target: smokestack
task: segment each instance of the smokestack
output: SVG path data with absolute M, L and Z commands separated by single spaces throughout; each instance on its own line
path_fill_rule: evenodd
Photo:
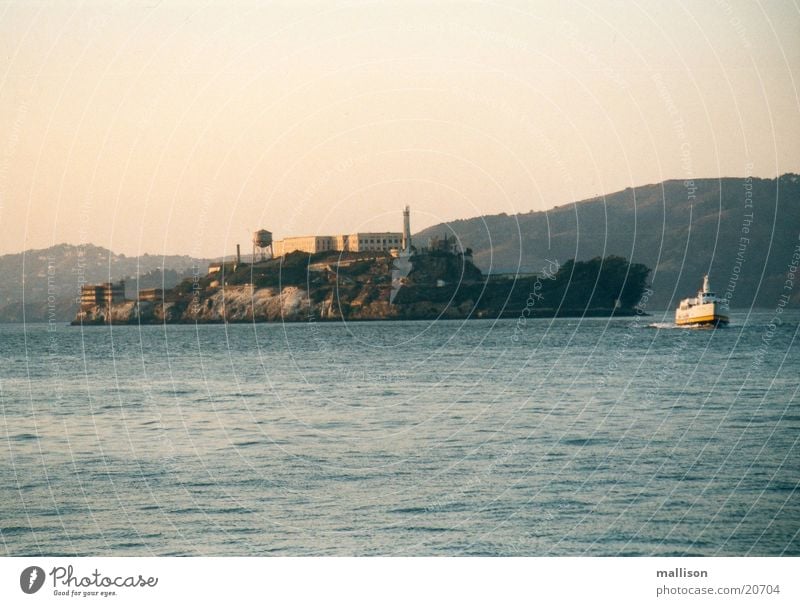
M 236 246 L 236 260 L 237 266 L 241 264 L 240 247 L 240 246 L 238 243 Z
M 410 208 L 407 204 L 403 212 L 404 223 L 403 230 L 403 248 L 404 252 L 409 253 L 411 249 L 411 243 L 410 220 Z

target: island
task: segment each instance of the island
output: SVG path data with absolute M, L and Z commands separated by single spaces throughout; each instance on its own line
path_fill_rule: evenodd
M 617 256 L 599 257 L 586 261 L 546 259 L 537 273 L 485 274 L 472 262 L 471 251 L 440 247 L 417 252 L 378 251 L 326 251 L 311 253 L 296 251 L 269 259 L 215 263 L 207 272 L 185 280 L 172 289 L 145 289 L 133 300 L 124 299 L 124 289 L 116 284 L 84 285 L 80 310 L 72 323 L 76 325 L 111 324 L 214 323 L 463 319 L 610 316 L 627 316 L 643 312 L 637 305 L 647 290 L 648 267 Z

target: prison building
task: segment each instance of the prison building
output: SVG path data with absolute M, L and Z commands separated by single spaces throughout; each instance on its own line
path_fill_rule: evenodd
M 349 235 L 350 246 L 349 250 L 358 251 L 383 251 L 388 252 L 392 250 L 401 248 L 403 236 L 401 232 L 371 232 L 367 233 L 357 233 Z
M 117 283 L 110 282 L 99 284 L 85 284 L 81 286 L 81 310 L 85 311 L 93 307 L 101 305 L 110 305 L 116 303 L 120 303 L 125 301 L 125 289 L 124 280 Z
M 274 256 L 282 256 L 297 251 L 313 254 L 314 253 L 325 251 L 338 250 L 335 246 L 335 238 L 331 236 L 299 236 L 287 238 L 273 242 L 273 248 Z
M 273 242 L 274 256 L 282 256 L 297 251 L 311 254 L 328 251 L 348 251 L 352 252 L 371 251 L 389 251 L 400 248 L 402 244 L 402 234 L 398 232 L 359 232 L 361 233 L 346 234 L 331 236 L 307 236 L 287 238 Z

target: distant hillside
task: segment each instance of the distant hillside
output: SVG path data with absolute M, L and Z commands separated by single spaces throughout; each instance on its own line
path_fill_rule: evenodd
M 687 183 L 675 180 L 635 188 L 538 212 L 514 215 L 492 215 L 442 224 L 426 229 L 415 236 L 415 244 L 424 246 L 430 237 L 456 233 L 463 246 L 473 248 L 475 264 L 485 272 L 540 272 L 549 259 L 563 262 L 567 259 L 587 260 L 597 256 L 618 255 L 654 269 L 650 277 L 654 290 L 649 309 L 671 308 L 679 299 L 693 294 L 699 286 L 704 273 L 710 273 L 713 287 L 721 297 L 728 293 L 732 307 L 775 307 L 783 287 L 793 252 L 800 242 L 800 175 L 787 174 L 777 179 L 747 179 L 743 178 L 699 179 Z M 792 305 L 800 305 L 800 285 L 792 292 Z
M 52 295 L 51 306 L 58 321 L 69 321 L 74 317 L 77 310 L 76 300 L 79 295 L 81 282 L 91 283 L 126 279 L 126 290 L 131 297 L 140 288 L 162 286 L 170 288 L 192 273 L 192 265 L 197 264 L 204 276 L 209 260 L 174 255 L 164 256 L 147 254 L 136 257 L 115 254 L 107 249 L 92 245 L 78 246 L 61 244 L 46 249 L 26 251 L 22 253 L 0 256 L 0 322 L 41 321 L 46 320 L 49 312 L 48 297 Z

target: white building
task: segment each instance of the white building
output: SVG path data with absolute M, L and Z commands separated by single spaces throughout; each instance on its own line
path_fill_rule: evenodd
M 358 233 L 329 236 L 304 236 L 287 238 L 273 242 L 274 256 L 281 256 L 296 251 L 306 252 L 311 254 L 319 252 L 332 251 L 348 251 L 352 252 L 373 251 L 383 251 L 388 252 L 394 249 L 399 249 L 402 245 L 402 234 L 398 232 L 358 232 Z
M 410 254 L 411 247 L 410 224 L 410 208 L 406 206 L 403 213 L 404 223 L 404 232 L 361 232 L 330 236 L 305 236 L 285 238 L 272 243 L 273 252 L 274 256 L 282 256 L 297 251 L 313 254 L 314 253 L 329 251 L 347 251 L 351 252 L 374 251 L 382 251 L 387 252 L 403 250 Z

